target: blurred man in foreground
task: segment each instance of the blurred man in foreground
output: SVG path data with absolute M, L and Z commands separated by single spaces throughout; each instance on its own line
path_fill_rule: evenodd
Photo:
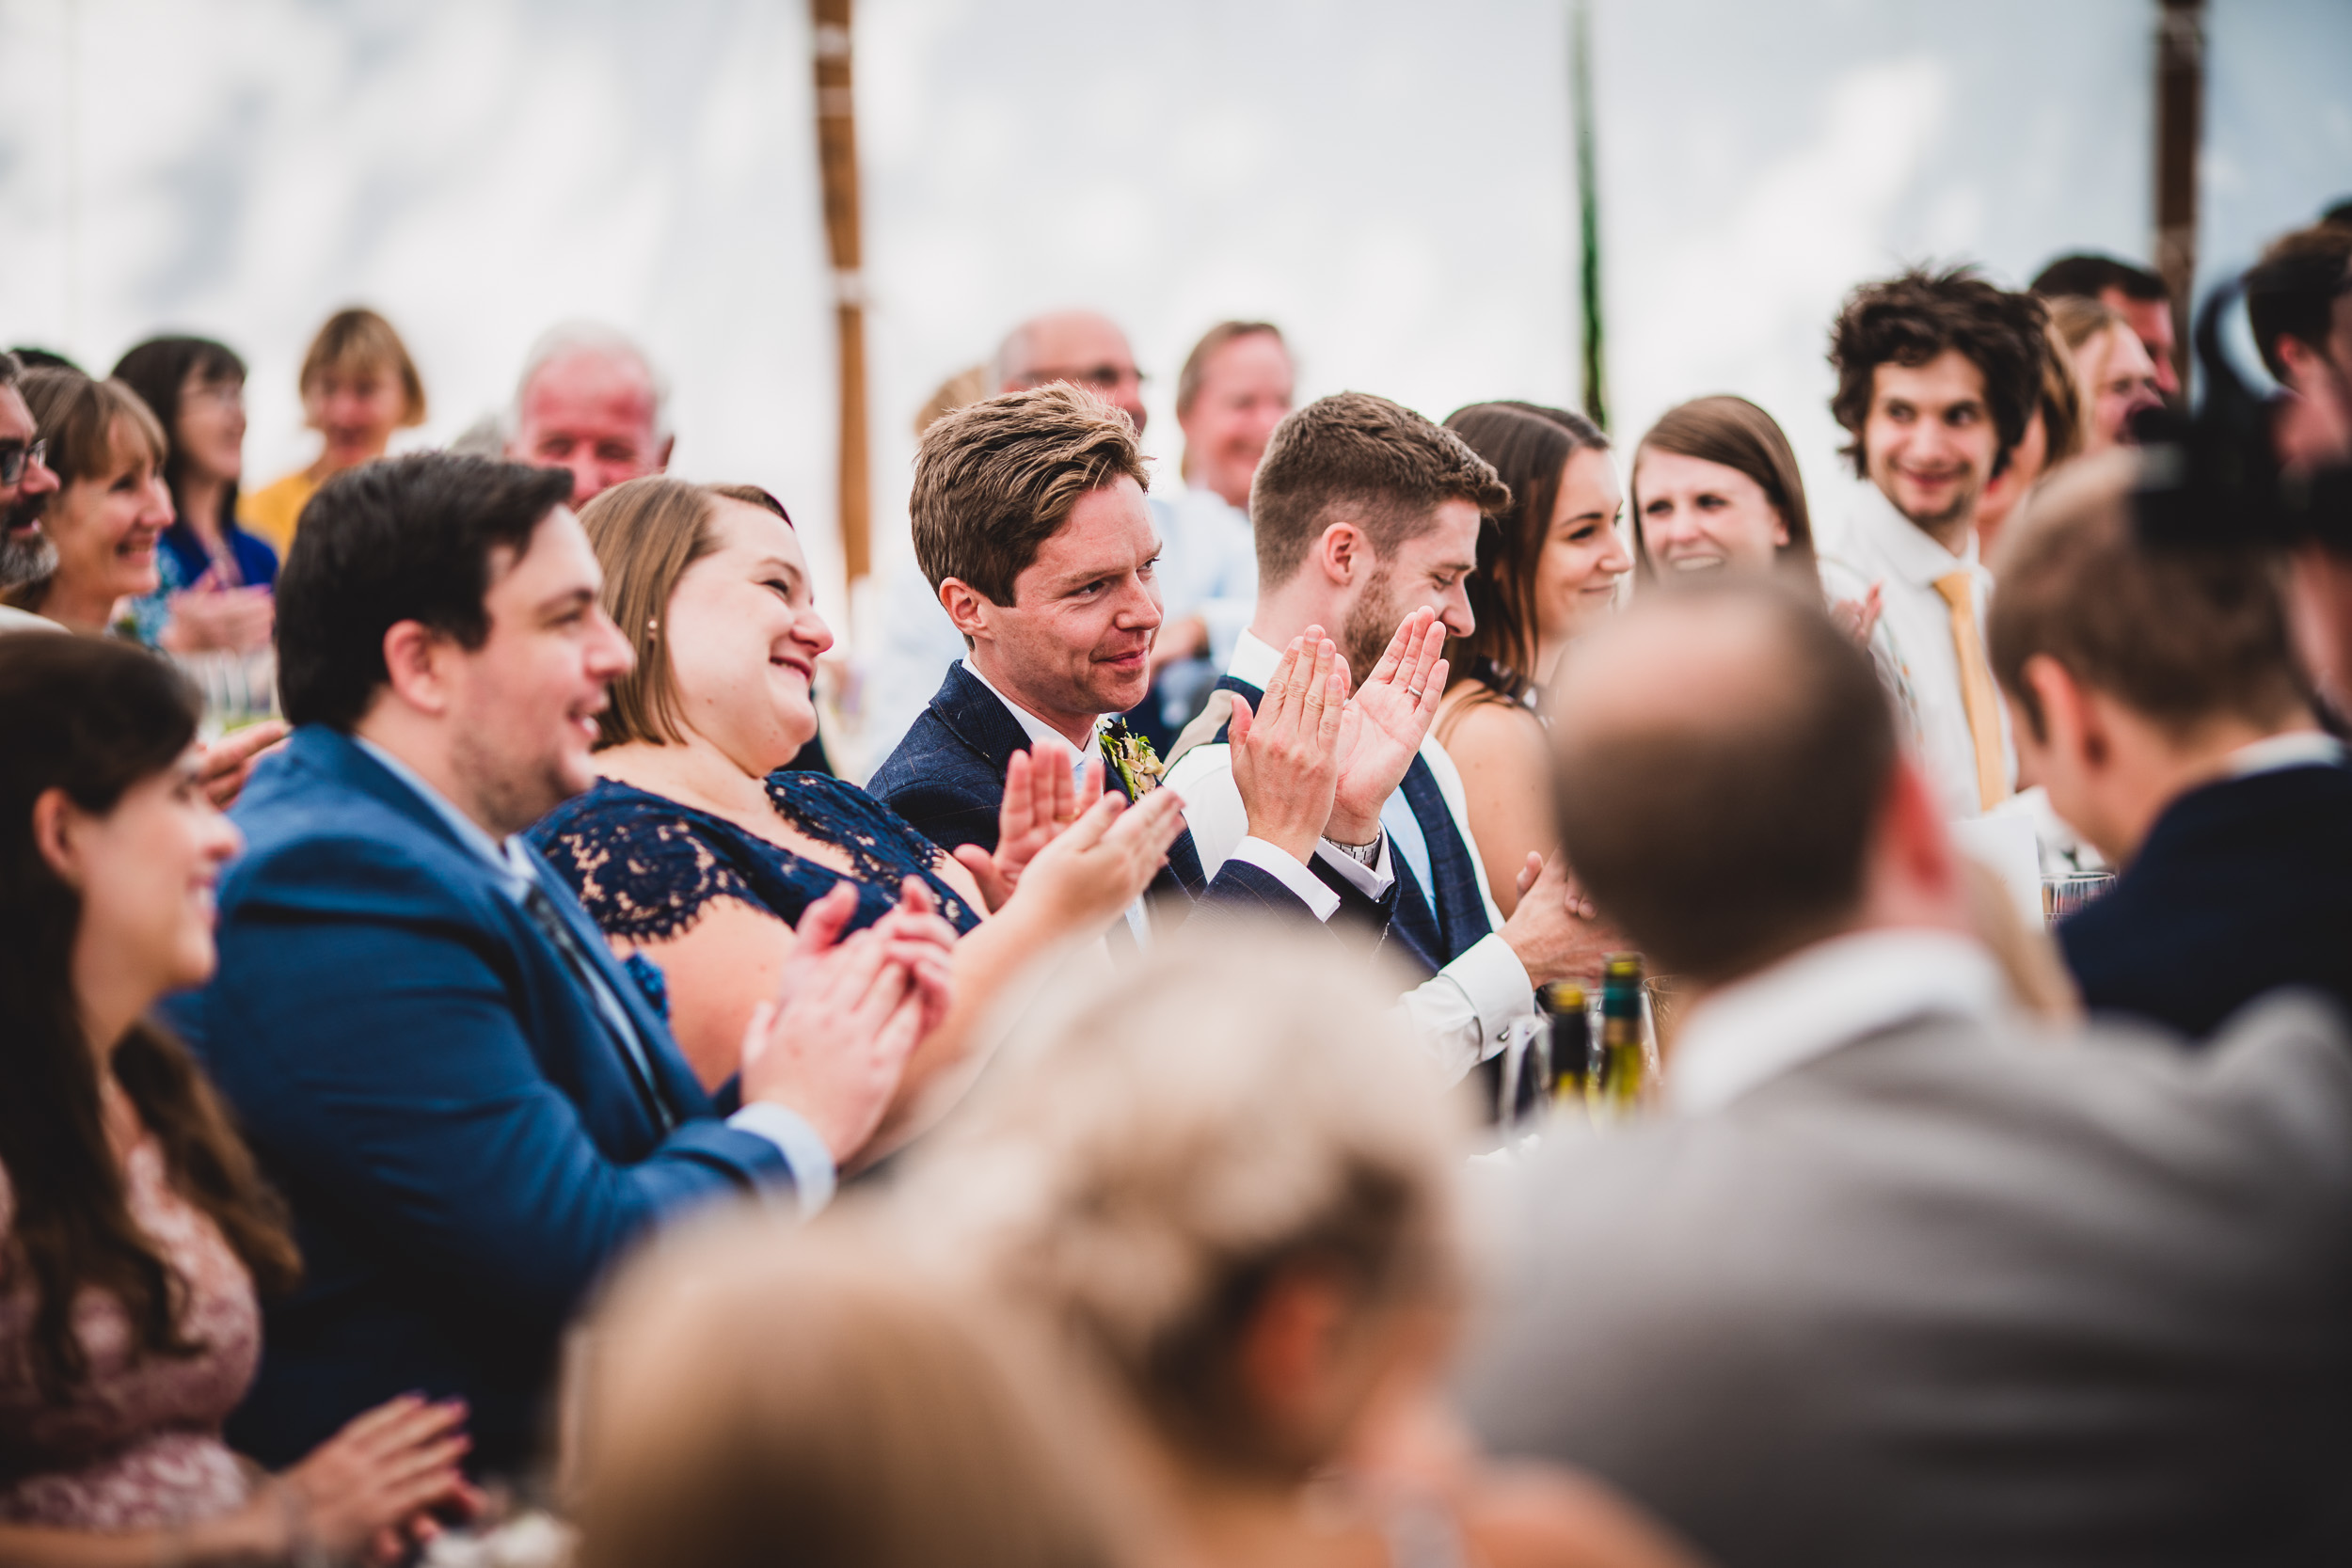
M 2255 547 L 2185 549 L 2143 546 L 2136 536 L 2129 495 L 2139 464 L 2109 456 L 2065 474 L 2033 502 L 1998 565 L 2001 588 L 1988 625 L 1993 667 L 2011 705 L 2020 752 L 2063 818 L 2123 872 L 2116 887 L 2060 924 L 2058 937 L 2088 1007 L 2134 1013 L 2199 1037 L 2263 991 L 2297 982 L 2327 990 L 2352 1008 L 2352 778 L 2342 743 L 2319 729 L 2293 658 L 2274 559 Z
M 569 323 L 551 329 L 532 348 L 517 388 L 506 454 L 510 460 L 568 470 L 574 476 L 570 503 L 576 510 L 612 485 L 667 468 L 675 440 L 666 420 L 667 388 L 644 350 L 620 331 L 593 323 Z
M 1603 1137 L 1567 1135 L 1522 1175 L 1518 1206 L 1498 1216 L 1518 1254 L 1467 1394 L 1492 1445 L 1587 1466 L 1730 1564 L 2343 1561 L 2352 1282 L 2352 1049 L 2330 1016 L 2292 998 L 2257 1011 L 2194 1057 L 2120 1032 L 2036 1038 L 2012 1021 L 1998 971 L 1970 931 L 1966 881 L 1933 793 L 1898 741 L 1870 663 L 1818 612 L 1770 585 L 1739 580 L 1666 597 L 1583 641 L 1561 683 L 1558 800 L 1565 851 L 1602 907 L 1659 966 L 1697 988 L 1668 1061 L 1664 1114 Z

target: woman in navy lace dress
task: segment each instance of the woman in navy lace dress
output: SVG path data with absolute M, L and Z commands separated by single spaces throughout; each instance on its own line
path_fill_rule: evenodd
M 780 771 L 817 731 L 809 680 L 833 636 L 814 608 L 807 564 L 782 505 L 755 486 L 703 486 L 656 476 L 609 489 L 581 514 L 606 576 L 602 602 L 636 648 L 637 663 L 599 717 L 599 783 L 532 829 L 532 838 L 622 952 L 652 959 L 664 976 L 674 1033 L 704 1081 L 714 1087 L 735 1073 L 753 1012 L 772 997 L 807 906 L 845 881 L 858 895 L 852 929 L 874 923 L 905 896 L 931 902 L 963 933 L 954 956 L 954 1001 L 945 1020 L 917 1049 L 883 1132 L 900 1133 L 925 1086 L 967 1058 L 975 1022 L 1039 954 L 1097 936 L 1152 880 L 1182 822 L 1175 800 L 1157 793 L 1123 815 L 1116 790 L 1080 810 L 1070 756 L 1017 760 L 1008 785 L 1003 844 L 995 857 L 949 858 L 866 792 L 824 775 Z

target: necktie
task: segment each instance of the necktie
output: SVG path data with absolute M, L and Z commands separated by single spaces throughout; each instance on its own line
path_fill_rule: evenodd
M 1960 569 L 1936 579 L 1933 585 L 1949 609 L 1954 645 L 1960 671 L 1964 709 L 1973 743 L 1981 809 L 1990 809 L 2008 797 L 2010 792 L 2003 752 L 1997 695 L 1974 610 L 1973 578 L 1969 572 Z
M 612 1032 L 629 1075 L 648 1114 L 664 1134 L 674 1130 L 677 1119 L 654 1080 L 644 1043 L 620 1002 L 545 889 L 534 879 L 527 884 L 522 900 L 524 910 L 563 958 L 576 981 L 588 994 L 607 1026 Z

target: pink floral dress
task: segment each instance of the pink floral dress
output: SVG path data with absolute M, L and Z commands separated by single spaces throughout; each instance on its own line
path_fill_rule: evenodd
M 137 1340 L 132 1323 L 113 1295 L 86 1289 L 75 1307 L 75 1325 L 90 1373 L 61 1404 L 43 1396 L 32 1375 L 28 1353 L 36 1303 L 23 1266 L 0 1253 L 0 1522 L 105 1531 L 176 1527 L 235 1511 L 249 1496 L 248 1472 L 220 1439 L 222 1423 L 254 1377 L 260 1344 L 259 1312 L 250 1276 L 213 1221 L 170 1188 L 158 1144 L 144 1136 L 125 1161 L 129 1212 L 188 1287 L 182 1334 L 204 1348 L 191 1358 L 130 1354 Z M 12 1227 L 15 1205 L 6 1172 L 0 1170 L 0 1238 Z

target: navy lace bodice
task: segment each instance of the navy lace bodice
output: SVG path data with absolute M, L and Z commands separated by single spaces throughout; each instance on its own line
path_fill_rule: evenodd
M 603 779 L 529 830 L 533 845 L 575 890 L 588 912 L 608 935 L 634 942 L 659 942 L 688 929 L 712 899 L 732 898 L 791 924 L 844 875 L 723 818 L 631 785 Z M 940 901 L 942 913 L 961 932 L 977 925 L 980 914 L 935 874 L 940 852 L 890 809 L 854 785 L 817 773 L 778 771 L 766 780 L 768 799 L 779 816 L 807 836 L 847 851 L 860 902 L 850 929 L 872 925 L 897 904 L 904 877 L 921 876 Z

